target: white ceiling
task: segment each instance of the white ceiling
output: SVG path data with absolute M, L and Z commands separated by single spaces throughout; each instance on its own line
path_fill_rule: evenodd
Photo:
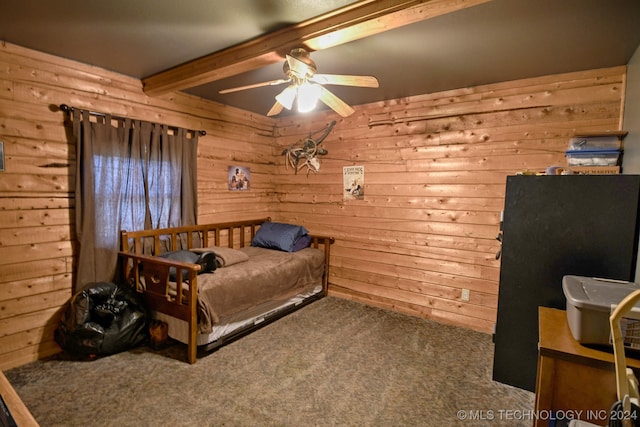
M 489 2 L 387 31 L 362 39 L 312 53 L 319 73 L 375 75 L 381 84 L 379 89 L 330 86 L 330 90 L 352 105 L 516 79 L 627 64 L 640 43 L 640 0 L 494 0 Z M 355 2 L 344 0 L 115 0 L 103 1 L 83 0 L 20 0 L 0 3 L 0 40 L 108 69 L 141 79 L 275 30 L 310 19 Z M 284 86 L 272 86 L 223 95 L 218 94 L 219 90 L 283 77 L 281 62 L 255 70 L 184 90 L 188 93 L 265 115 Z

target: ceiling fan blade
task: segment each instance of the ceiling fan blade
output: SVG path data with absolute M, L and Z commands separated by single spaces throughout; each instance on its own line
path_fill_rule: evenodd
M 320 95 L 319 99 L 324 103 L 343 117 L 346 117 L 350 115 L 355 112 L 355 110 L 331 92 L 325 88 L 319 85 L 320 89 Z
M 308 74 L 310 69 L 309 65 L 302 61 L 290 55 L 286 55 L 287 62 L 290 70 L 297 76 L 300 78 L 304 78 Z
M 218 94 L 225 94 L 245 90 L 250 89 L 267 86 L 272 86 L 290 82 L 292 79 L 280 79 L 264 82 L 258 83 L 237 87 L 228 89 L 220 90 Z
M 274 104 L 267 114 L 267 116 L 271 116 L 279 114 L 283 110 L 284 106 L 277 101 Z
M 378 80 L 372 76 L 346 75 L 322 74 L 316 74 L 308 80 L 321 84 L 340 85 L 362 87 L 378 88 L 379 86 Z
M 285 109 L 291 110 L 294 101 L 296 96 L 297 90 L 295 85 L 290 85 L 275 97 L 278 103 L 282 105 Z

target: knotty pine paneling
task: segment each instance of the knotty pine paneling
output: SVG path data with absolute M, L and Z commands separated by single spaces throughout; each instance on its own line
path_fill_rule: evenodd
M 140 81 L 101 69 L 0 42 L 0 140 L 4 141 L 5 169 L 0 175 L 0 369 L 8 369 L 61 351 L 52 337 L 62 309 L 72 294 L 74 266 L 77 260 L 74 225 L 75 209 L 75 146 L 69 126 L 65 126 L 65 115 L 57 109 L 60 104 L 144 120 L 153 121 L 208 132 L 199 140 L 198 161 L 199 222 L 210 222 L 270 216 L 275 208 L 275 163 L 273 153 L 275 120 L 182 94 L 172 94 L 152 99 L 143 93 Z M 250 166 L 252 173 L 252 191 L 240 194 L 228 192 L 226 185 L 228 165 Z
M 564 152 L 574 131 L 619 130 L 624 90 L 625 67 L 616 67 L 487 85 L 358 106 L 352 117 L 340 118 L 327 111 L 302 120 L 292 117 L 279 119 L 277 126 L 278 145 L 284 148 L 323 128 L 334 119 L 338 123 L 323 143 L 329 154 L 320 158 L 321 168 L 317 174 L 302 171 L 295 175 L 280 158 L 276 188 L 279 204 L 278 220 L 303 224 L 312 231 L 336 237 L 331 263 L 330 294 L 490 333 L 495 324 L 500 263 L 497 259 L 500 212 L 503 207 L 506 176 L 525 170 L 541 171 L 552 165 L 565 165 Z M 360 201 L 342 201 L 342 167 L 353 165 L 365 166 L 365 199 Z M 469 302 L 460 300 L 462 289 L 470 289 Z

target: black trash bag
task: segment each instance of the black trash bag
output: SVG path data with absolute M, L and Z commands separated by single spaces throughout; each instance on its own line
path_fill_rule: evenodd
M 109 282 L 98 282 L 90 285 L 83 290 L 75 294 L 67 304 L 61 320 L 55 334 L 56 341 L 63 349 L 71 353 L 82 355 L 109 355 L 130 349 L 148 342 L 149 336 L 148 328 L 151 317 L 139 294 L 128 285 L 120 285 Z

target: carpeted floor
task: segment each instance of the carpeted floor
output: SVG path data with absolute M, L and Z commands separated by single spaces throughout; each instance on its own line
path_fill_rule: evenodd
M 535 397 L 532 393 L 492 381 L 493 346 L 490 335 L 440 324 L 332 297 L 327 297 L 210 354 L 199 358 L 195 365 L 185 364 L 185 346 L 176 344 L 159 352 L 143 347 L 89 362 L 74 361 L 64 355 L 9 370 L 6 374 L 41 426 L 473 426 L 511 426 L 532 425 L 526 414 L 533 411 Z

